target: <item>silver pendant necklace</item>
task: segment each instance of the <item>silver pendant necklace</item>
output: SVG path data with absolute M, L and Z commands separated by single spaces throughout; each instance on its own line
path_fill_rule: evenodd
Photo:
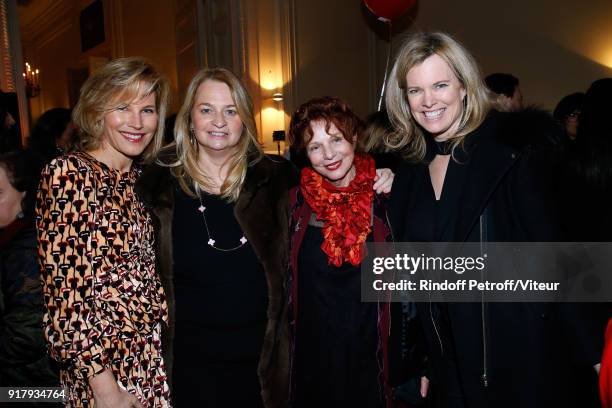
M 206 208 L 203 204 L 201 195 L 198 195 L 199 201 L 200 201 L 200 205 L 197 210 L 202 214 L 202 216 L 208 238 L 207 244 L 216 250 L 226 252 L 230 252 L 238 249 L 245 245 L 248 241 L 244 235 L 239 240 L 240 244 L 234 247 L 230 248 L 220 248 L 215 245 L 216 241 L 211 235 L 207 222 L 205 214 Z

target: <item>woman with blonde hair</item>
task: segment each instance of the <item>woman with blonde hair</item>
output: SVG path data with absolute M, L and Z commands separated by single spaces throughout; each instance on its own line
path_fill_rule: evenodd
M 262 398 L 268 407 L 278 407 L 286 398 L 286 378 L 288 374 L 286 304 L 283 288 L 288 237 L 287 222 L 288 189 L 297 182 L 295 172 L 290 163 L 280 158 L 272 159 L 264 154 L 258 142 L 251 99 L 237 77 L 226 69 L 214 68 L 201 70 L 191 81 L 175 123 L 175 142 L 161 153 L 160 165 L 149 167 L 137 185 L 140 194 L 152 207 L 159 227 L 158 246 L 162 280 L 167 284 L 172 325 L 167 336 L 171 370 L 173 399 L 176 407 L 189 406 L 224 407 L 262 407 Z
M 52 357 L 61 363 L 61 384 L 65 389 L 67 407 L 169 407 L 170 399 L 161 347 L 161 329 L 167 320 L 167 308 L 164 291 L 155 270 L 154 232 L 149 212 L 134 193 L 134 184 L 141 172 L 141 164 L 155 158 L 162 142 L 169 88 L 167 82 L 151 64 L 139 57 L 115 59 L 93 73 L 83 86 L 72 118 L 80 130 L 75 152 L 56 158 L 44 168 L 37 198 L 36 216 L 46 309 L 44 323 Z
M 174 354 L 167 361 L 171 367 L 174 406 L 239 407 L 286 407 L 288 402 L 289 360 L 287 301 L 286 285 L 289 237 L 288 232 L 289 189 L 298 182 L 297 172 L 290 163 L 280 157 L 264 155 L 257 138 L 252 102 L 244 86 L 234 74 L 224 68 L 208 68 L 197 73 L 190 84 L 175 123 L 175 143 L 163 150 L 158 164 L 147 170 L 139 182 L 137 191 L 152 206 L 159 227 L 158 244 L 162 280 L 167 283 L 171 320 L 167 349 Z M 388 184 L 389 179 L 382 178 L 379 184 Z
M 460 43 L 445 33 L 417 33 L 408 38 L 401 47 L 391 73 L 385 104 L 396 131 L 385 140 L 390 147 L 407 150 L 408 161 L 398 171 L 391 196 L 390 216 L 396 240 L 410 242 L 521 242 L 558 240 L 557 224 L 547 192 L 546 162 L 535 145 L 555 129 L 549 116 L 518 113 L 499 113 L 491 110 L 491 104 L 476 61 Z M 487 303 L 485 297 L 480 303 L 419 303 L 418 307 L 427 340 L 432 370 L 432 388 L 438 407 L 570 407 L 589 391 L 572 387 L 572 364 L 595 365 L 598 361 L 598 351 L 594 344 L 594 333 L 587 333 L 579 308 L 556 304 Z

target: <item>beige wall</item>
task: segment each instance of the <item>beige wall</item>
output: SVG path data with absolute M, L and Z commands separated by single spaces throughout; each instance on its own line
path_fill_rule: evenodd
M 173 0 L 104 0 L 105 42 L 85 52 L 81 52 L 79 21 L 79 12 L 89 4 L 91 0 L 58 0 L 35 18 L 27 20 L 27 24 L 22 25 L 22 40 L 25 59 L 41 71 L 40 79 L 41 91 L 40 96 L 30 99 L 30 112 L 33 123 L 45 110 L 56 107 L 70 107 L 69 94 L 69 69 L 89 69 L 95 59 L 110 59 L 116 57 L 137 55 L 146 57 L 153 61 L 169 79 L 173 93 L 173 109 L 176 110 L 178 105 L 177 88 L 177 71 L 175 41 Z
M 452 34 L 469 48 L 479 61 L 485 75 L 494 72 L 510 72 L 519 78 L 525 101 L 552 109 L 563 96 L 576 91 L 584 91 L 594 79 L 612 76 L 612 0 L 590 0 L 586 3 L 567 0 L 523 0 L 501 1 L 474 0 L 466 2 L 439 0 L 429 0 L 419 2 L 415 28 L 423 30 L 443 30 Z
M 584 3 L 567 0 L 524 0 L 502 1 L 476 0 L 465 2 L 442 0 L 419 1 L 410 14 L 396 23 L 396 32 L 393 38 L 394 49 L 400 44 L 403 35 L 414 30 L 440 30 L 449 32 L 466 45 L 477 58 L 485 75 L 494 72 L 509 72 L 519 77 L 526 102 L 552 110 L 563 96 L 576 91 L 584 91 L 594 79 L 612 76 L 612 2 L 608 0 L 594 0 Z M 382 80 L 388 44 L 384 24 L 374 21 L 357 0 L 292 0 L 295 4 L 295 48 L 297 67 L 295 82 L 297 104 L 316 95 L 336 95 L 349 101 L 358 113 L 364 114 L 375 109 Z
M 297 104 L 301 103 L 312 97 L 327 95 L 340 97 L 348 102 L 358 114 L 364 115 L 376 109 L 377 91 L 380 85 L 378 68 L 380 61 L 384 59 L 384 42 L 377 38 L 367 23 L 361 2 L 353 0 L 295 0 L 295 48 L 297 68 L 294 80 L 296 93 L 295 98 Z
M 387 52 L 385 25 L 372 18 L 359 0 L 104 0 L 107 40 L 87 53 L 80 53 L 79 12 L 92 0 L 56 0 L 47 3 L 49 11 L 34 19 L 29 19 L 22 31 L 25 58 L 41 70 L 41 96 L 31 99 L 32 118 L 36 119 L 44 110 L 58 106 L 68 106 L 68 69 L 88 68 L 91 57 L 111 57 L 125 55 L 141 55 L 152 59 L 170 79 L 174 93 L 174 111 L 180 104 L 179 97 L 194 72 L 201 67 L 231 60 L 231 68 L 245 81 L 255 103 L 258 128 L 268 150 L 272 150 L 271 131 L 287 127 L 290 113 L 301 103 L 314 96 L 335 95 L 348 101 L 360 115 L 364 115 L 376 109 Z M 408 32 L 416 29 L 448 31 L 462 41 L 475 54 L 485 73 L 499 71 L 513 73 L 519 77 L 526 101 L 552 109 L 563 95 L 586 88 L 594 79 L 612 75 L 612 5 L 609 0 L 590 0 L 588 4 L 567 0 L 469 1 L 428 0 L 419 2 L 411 14 L 396 24 L 396 30 Z M 230 15 L 231 37 L 216 37 L 218 11 L 227 5 Z M 270 96 L 281 89 L 285 98 L 281 103 L 273 102 Z M 399 44 L 402 33 L 397 33 L 393 39 L 394 46 Z M 231 47 L 231 53 L 216 56 L 227 47 Z
M 178 85 L 175 40 L 173 0 L 129 0 L 121 2 L 121 13 L 123 33 L 123 56 L 142 56 L 151 60 L 166 75 L 170 82 L 173 96 L 172 100 L 173 106 L 168 110 L 172 112 L 178 110 L 180 102 L 177 93 Z

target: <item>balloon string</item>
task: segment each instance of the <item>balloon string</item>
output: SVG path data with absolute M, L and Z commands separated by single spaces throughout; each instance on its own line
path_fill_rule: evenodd
M 378 111 L 382 110 L 381 109 L 382 102 L 385 91 L 388 73 L 390 59 L 392 51 L 392 25 L 390 20 L 386 23 L 388 24 L 389 32 L 389 43 L 387 59 L 385 69 L 384 77 L 378 104 Z

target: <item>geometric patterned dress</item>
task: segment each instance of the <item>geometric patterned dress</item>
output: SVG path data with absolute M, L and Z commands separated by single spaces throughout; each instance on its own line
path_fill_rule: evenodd
M 127 174 L 112 169 L 82 151 L 54 159 L 43 171 L 37 199 L 36 217 L 46 312 L 44 318 L 44 328 L 51 354 L 61 364 L 61 382 L 67 391 L 67 407 L 93 407 L 93 394 L 88 382 L 89 378 L 107 369 L 113 372 L 119 386 L 135 395 L 145 407 L 170 407 L 170 394 L 161 349 L 161 324 L 166 324 L 168 315 L 164 291 L 155 269 L 154 232 L 149 212 L 135 195 L 133 186 L 141 171 L 135 164 Z

